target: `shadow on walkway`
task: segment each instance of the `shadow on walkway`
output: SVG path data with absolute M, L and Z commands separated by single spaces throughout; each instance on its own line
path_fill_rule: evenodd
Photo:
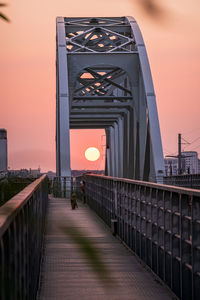
M 85 205 L 79 202 L 79 208 L 75 210 L 71 209 L 70 201 L 62 198 L 50 198 L 46 228 L 43 259 L 41 268 L 40 283 L 38 294 L 38 300 L 50 300 L 54 299 L 65 300 L 125 300 L 141 300 L 146 299 L 150 300 L 157 299 L 167 300 L 173 297 L 167 288 L 155 280 L 151 273 L 142 266 L 131 252 L 126 249 L 111 233 L 107 226 Z

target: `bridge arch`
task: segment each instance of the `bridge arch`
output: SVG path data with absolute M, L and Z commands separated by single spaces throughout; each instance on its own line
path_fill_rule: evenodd
M 57 129 L 56 133 L 57 155 L 57 175 L 62 181 L 63 177 L 70 179 L 70 149 L 69 132 L 70 128 L 104 128 L 106 132 L 106 162 L 105 173 L 110 176 L 144 180 L 158 182 L 162 182 L 164 170 L 163 156 L 155 94 L 149 63 L 143 39 L 136 21 L 132 17 L 112 18 L 59 18 L 57 20 Z

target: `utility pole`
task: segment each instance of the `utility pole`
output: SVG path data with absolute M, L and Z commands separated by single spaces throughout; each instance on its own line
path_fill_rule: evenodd
M 181 141 L 182 137 L 181 139 L 181 135 L 179 132 L 178 137 L 178 155 L 168 155 L 165 157 L 169 157 L 178 158 L 178 175 L 182 175 L 183 171 L 182 166 L 182 158 L 184 159 L 186 156 L 184 154 L 182 155 L 181 145 L 186 143 L 182 143 Z M 182 139 L 187 143 L 185 144 L 191 144 L 186 141 L 186 140 Z M 188 155 L 187 155 L 187 157 L 192 157 Z
M 182 159 L 181 150 L 181 135 L 179 132 L 178 137 L 178 175 L 181 175 L 182 174 L 182 170 L 181 157 Z

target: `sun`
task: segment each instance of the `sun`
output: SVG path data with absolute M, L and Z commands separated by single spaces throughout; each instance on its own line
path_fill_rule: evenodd
M 91 161 L 95 161 L 100 157 L 100 153 L 98 149 L 94 147 L 89 147 L 85 152 L 85 156 L 87 160 Z

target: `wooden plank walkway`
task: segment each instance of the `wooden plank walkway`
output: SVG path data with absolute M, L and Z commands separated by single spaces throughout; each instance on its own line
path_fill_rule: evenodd
M 123 245 L 119 240 L 113 237 L 109 229 L 87 206 L 80 203 L 78 210 L 71 210 L 71 208 L 69 200 L 58 198 L 50 198 L 48 211 L 43 259 L 41 269 L 40 283 L 37 300 L 50 300 L 54 299 L 63 300 L 122 300 L 127 300 L 160 299 L 164 300 L 173 299 L 173 296 L 168 289 L 156 280 L 154 276 L 140 264 L 134 255 L 127 249 Z

